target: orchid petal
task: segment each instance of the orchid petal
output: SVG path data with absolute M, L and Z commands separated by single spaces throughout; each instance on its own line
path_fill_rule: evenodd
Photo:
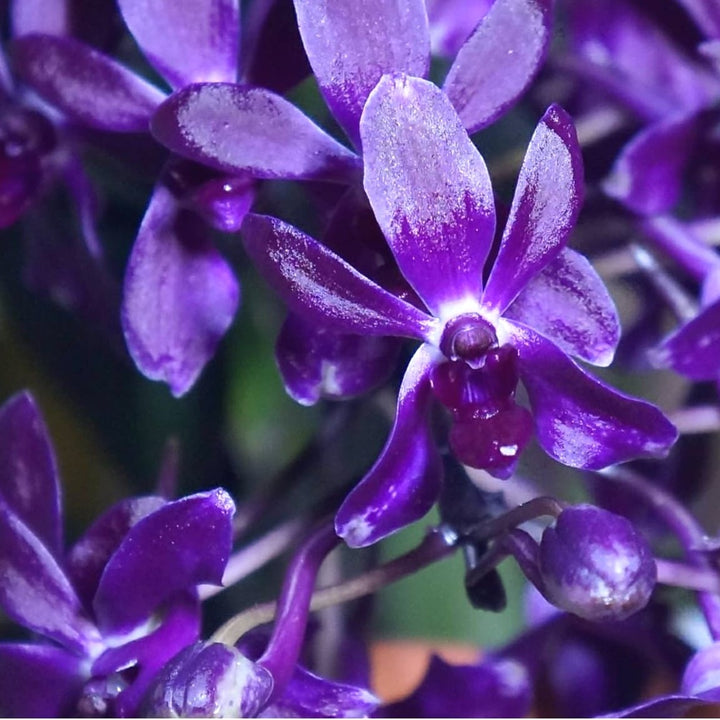
M 0 408 L 0 495 L 12 510 L 50 551 L 59 558 L 62 548 L 62 533 L 61 500 L 57 466 L 53 448 L 43 419 L 31 395 L 24 391 L 14 396 Z
M 226 83 L 203 83 L 189 86 L 176 93 L 160 106 L 152 120 L 152 131 L 156 139 L 178 155 L 229 173 L 248 174 L 258 178 L 313 179 L 348 181 L 358 173 L 359 161 L 355 155 L 324 132 L 299 110 L 280 96 L 262 88 L 254 88 Z
M 343 334 L 321 328 L 292 313 L 286 320 L 278 337 L 276 349 L 276 359 L 287 391 L 296 401 L 304 405 L 313 405 L 321 398 L 344 399 L 363 394 L 386 380 L 394 368 L 400 349 L 400 342 L 393 338 Z
M 488 280 L 483 299 L 485 305 L 499 313 L 503 312 L 524 287 L 556 257 L 565 245 L 579 213 L 583 194 L 583 173 L 581 152 L 572 120 L 562 108 L 553 104 L 543 116 L 532 137 L 521 169 L 510 212 L 501 243 L 497 259 Z
M 443 307 L 468 302 L 476 303 L 482 287 L 482 269 L 493 239 L 495 218 L 492 188 L 484 161 L 473 145 L 445 94 L 430 82 L 413 77 L 385 75 L 370 95 L 361 120 L 361 131 L 365 165 L 365 189 L 376 216 L 403 274 L 432 312 L 439 317 L 456 312 Z
M 54 35 L 71 35 L 71 13 L 70 3 L 56 0 L 17 0 L 11 4 L 11 15 L 12 33 L 14 37 L 35 33 L 40 33 Z
M 707 2 L 707 0 L 679 0 L 679 2 L 693 18 L 704 34 L 710 38 L 715 38 L 720 37 L 720 5 L 716 2 Z
M 194 82 L 211 80 L 233 82 L 236 78 L 238 64 L 240 29 L 239 0 L 183 0 L 118 0 L 119 8 L 130 31 L 149 61 L 173 88 L 177 89 Z
M 661 214 L 671 209 L 678 201 L 682 187 L 683 173 L 692 147 L 697 126 L 695 115 L 670 118 L 648 126 L 635 136 L 623 149 L 617 158 L 609 176 L 602 185 L 605 192 L 638 214 L 647 215 Z
M 220 584 L 231 547 L 233 501 L 223 489 L 190 496 L 165 505 L 136 523 L 108 562 L 101 578 L 94 601 L 94 607 L 100 626 L 107 632 L 127 631 L 138 625 L 175 593 L 202 583 Z
M 603 282 L 585 257 L 568 248 L 564 248 L 556 258 L 538 275 L 533 278 L 508 308 L 506 317 L 518 320 L 549 339 L 565 352 L 599 366 L 606 366 L 611 363 L 620 338 L 621 329 L 615 306 Z
M 360 117 L 368 96 L 384 73 L 401 72 L 417 76 L 425 76 L 429 66 L 430 47 L 427 17 L 423 0 L 405 0 L 401 2 L 386 2 L 382 0 L 365 0 L 360 13 L 355 0 L 294 0 L 300 33 L 311 65 L 330 108 L 353 142 L 358 146 Z
M 586 469 L 597 469 L 638 457 L 663 457 L 677 438 L 677 431 L 657 407 L 647 402 L 621 394 L 583 371 L 552 343 L 528 328 L 512 323 L 510 342 L 518 349 L 521 379 L 527 391 L 535 420 L 538 442 L 550 456 L 568 466 Z
M 455 56 L 493 4 L 494 0 L 426 0 L 429 22 L 432 53 L 450 58 Z
M 14 621 L 61 644 L 71 651 L 83 653 L 89 642 L 98 639 L 96 631 L 84 614 L 79 600 L 68 578 L 58 563 L 41 541 L 10 508 L 4 500 L 0 497 L 0 577 L 4 578 L 0 586 L 0 608 Z
M 126 270 L 122 316 L 123 329 L 128 348 L 139 369 L 149 378 L 167 382 L 175 396 L 180 396 L 191 388 L 207 362 L 211 359 L 220 340 L 231 324 L 238 305 L 240 292 L 237 280 L 229 266 L 207 238 L 207 230 L 197 216 L 179 209 L 171 193 L 160 184 L 155 190 L 142 224 Z
M 465 44 L 461 47 L 444 83 L 444 89 L 469 133 L 473 133 L 489 125 L 509 108 L 530 84 L 545 57 L 551 33 L 552 0 L 496 0 Z
M 694 318 L 677 330 L 662 342 L 660 346 L 651 353 L 651 360 L 656 367 L 669 367 L 681 374 L 694 380 L 715 380 L 720 378 L 720 299 L 705 308 Z
M 0 667 L 4 668 L 0 676 L 0 705 L 3 717 L 73 717 L 77 711 L 76 705 L 82 686 L 86 679 L 83 666 L 83 659 L 62 649 L 47 645 L 13 644 L 0 644 Z
M 257 268 L 292 309 L 307 318 L 340 332 L 370 335 L 397 335 L 422 339 L 433 329 L 433 320 L 420 310 L 398 298 L 366 278 L 327 248 L 290 225 L 271 217 L 251 214 L 247 216 L 242 230 L 245 248 Z
M 20 74 L 45 100 L 62 111 L 72 120 L 92 128 L 117 132 L 148 132 L 151 115 L 164 98 L 163 93 L 105 55 L 82 43 L 71 38 L 37 34 L 31 34 L 18 39 L 14 45 L 16 63 Z
M 379 458 L 363 479 L 345 499 L 335 518 L 336 532 L 352 547 L 367 547 L 424 516 L 438 497 L 442 473 L 441 460 L 429 427 L 427 415 L 431 398 L 429 374 L 437 362 L 436 351 L 428 345 L 422 345 L 416 353 L 408 366 L 399 391 L 395 422 L 388 440 Z

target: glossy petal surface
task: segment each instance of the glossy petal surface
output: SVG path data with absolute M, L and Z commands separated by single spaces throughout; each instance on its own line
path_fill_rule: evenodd
M 118 4 L 128 28 L 150 62 L 172 87 L 177 89 L 193 82 L 206 81 L 223 81 L 232 82 L 236 79 L 239 49 L 240 17 L 238 0 L 129 0 L 119 0 Z
M 677 438 L 677 430 L 654 405 L 619 393 L 591 376 L 576 365 L 557 347 L 531 330 L 514 325 L 512 342 L 519 351 L 521 379 L 527 390 L 535 421 L 538 441 L 548 454 L 565 465 L 588 469 L 598 469 L 637 457 L 663 457 Z
M 579 213 L 583 194 L 583 174 L 581 154 L 574 126 L 568 114 L 556 104 L 547 110 L 532 136 L 520 173 L 497 259 L 488 280 L 483 303 L 501 314 L 532 278 L 543 270 L 560 252 L 565 245 Z
M 59 557 L 62 546 L 61 502 L 56 461 L 46 426 L 31 395 L 25 391 L 14 396 L 0 408 L 0 495 L 18 518 L 43 542 L 49 551 Z
M 427 414 L 431 397 L 429 374 L 436 362 L 436 351 L 424 344 L 416 353 L 408 366 L 400 388 L 395 422 L 388 440 L 379 458 L 363 479 L 346 498 L 335 518 L 336 531 L 352 548 L 371 545 L 425 515 L 439 495 L 442 468 L 440 457 L 428 424 Z
M 15 58 L 21 76 L 48 102 L 79 123 L 96 129 L 120 132 L 148 132 L 150 116 L 164 98 L 163 93 L 105 55 L 71 38 L 37 34 L 20 38 L 15 45 Z
M 538 275 L 532 279 L 507 310 L 506 316 L 520 321 L 552 341 L 565 352 L 597 365 L 606 366 L 610 364 L 620 338 L 620 326 L 615 306 L 604 284 L 587 259 L 569 248 L 564 248 L 556 258 Z
M 482 129 L 494 121 L 514 103 L 534 78 L 545 56 L 550 36 L 552 2 L 548 0 L 496 0 L 470 37 L 460 49 L 444 83 L 444 89 L 469 133 Z
M 160 106 L 152 121 L 152 131 L 157 140 L 179 155 L 214 168 L 233 173 L 246 173 L 259 178 L 348 180 L 357 174 L 359 162 L 356 156 L 324 132 L 300 111 L 280 96 L 261 88 L 252 88 L 226 83 L 203 83 L 187 87 L 172 96 Z
M 450 306 L 477 302 L 482 287 L 482 269 L 492 242 L 495 224 L 494 203 L 491 184 L 484 161 L 473 145 L 445 94 L 430 82 L 402 75 L 384 76 L 370 96 L 360 122 L 365 166 L 364 186 L 378 222 L 390 245 L 402 273 L 431 311 L 438 317 L 455 314 Z
M 190 389 L 206 364 L 212 357 L 219 342 L 231 323 L 239 302 L 239 285 L 230 267 L 207 238 L 207 230 L 197 216 L 180 210 L 170 192 L 160 184 L 156 189 L 144 218 L 126 270 L 122 316 L 123 328 L 128 348 L 140 371 L 151 379 L 167 382 L 174 395 L 180 396 Z
M 245 248 L 259 271 L 292 309 L 307 318 L 341 332 L 371 335 L 397 335 L 422 339 L 431 328 L 432 319 L 419 310 L 388 292 L 366 278 L 327 248 L 290 225 L 271 217 L 250 214 L 242 227 Z
M 225 491 L 218 490 L 198 494 L 167 504 L 134 525 L 108 563 L 100 581 L 94 604 L 98 622 L 105 632 L 129 630 L 149 617 L 151 613 L 176 592 L 203 583 L 220 583 L 231 547 L 231 523 L 235 505 Z
M 368 96 L 384 73 L 400 72 L 423 77 L 428 71 L 430 48 L 426 12 L 423 0 L 405 0 L 401 2 L 386 2 L 382 0 L 366 0 L 360 9 L 353 0 L 294 0 L 299 28 L 307 54 L 321 89 L 333 113 L 357 146 L 359 138 L 359 120 Z

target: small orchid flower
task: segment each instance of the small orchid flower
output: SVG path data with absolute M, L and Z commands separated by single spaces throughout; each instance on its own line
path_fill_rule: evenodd
M 571 120 L 562 109 L 554 105 L 544 115 L 530 142 L 503 237 L 492 267 L 486 268 L 496 227 L 493 194 L 486 167 L 446 95 L 428 81 L 403 75 L 386 75 L 370 95 L 360 125 L 365 161 L 365 190 L 401 272 L 425 305 L 425 311 L 380 288 L 319 243 L 279 220 L 250 214 L 243 225 L 245 246 L 258 267 L 293 310 L 318 323 L 347 332 L 412 337 L 423 342 L 408 366 L 400 390 L 395 424 L 381 457 L 341 507 L 336 519 L 337 532 L 353 546 L 368 545 L 424 515 L 438 496 L 441 471 L 438 454 L 428 426 L 427 413 L 433 393 L 451 412 L 457 428 L 451 442 L 457 455 L 470 464 L 507 476 L 534 429 L 541 445 L 550 456 L 572 467 L 598 468 L 640 455 L 664 455 L 677 433 L 656 407 L 614 391 L 579 368 L 567 354 L 600 365 L 609 365 L 620 333 L 613 303 L 587 260 L 565 246 L 581 205 L 582 173 L 579 149 Z M 527 390 L 533 422 L 514 398 L 519 380 Z

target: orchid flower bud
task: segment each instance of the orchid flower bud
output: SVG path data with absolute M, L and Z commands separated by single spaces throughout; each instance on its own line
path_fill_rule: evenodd
M 152 717 L 255 717 L 267 703 L 273 686 L 273 678 L 266 669 L 250 660 L 233 647 L 220 643 L 197 643 L 186 648 L 166 664 L 147 693 L 143 710 L 146 715 Z
M 657 578 L 657 571 L 651 550 L 644 538 L 627 519 L 591 505 L 577 505 L 564 510 L 558 517 L 556 523 L 544 531 L 539 550 L 540 571 L 547 599 L 558 607 L 586 619 L 595 621 L 624 619 L 643 608 L 648 603 Z

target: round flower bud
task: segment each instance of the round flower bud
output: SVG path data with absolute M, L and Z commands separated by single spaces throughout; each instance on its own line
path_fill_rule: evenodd
M 657 578 L 657 571 L 651 550 L 644 538 L 627 519 L 591 505 L 578 505 L 564 510 L 557 519 L 555 526 L 545 530 L 539 547 L 539 563 L 546 598 L 558 607 L 586 619 L 595 621 L 624 619 L 643 608 L 648 603 Z
M 688 664 L 684 673 L 681 686 L 681 693 L 688 695 L 695 695 L 716 689 L 720 699 L 720 642 L 716 642 L 701 650 L 694 655 Z
M 150 717 L 205 717 L 224 718 L 255 717 L 267 703 L 273 686 L 273 678 L 265 668 L 254 663 L 233 647 L 220 643 L 198 643 L 184 649 L 163 667 L 146 695 L 142 713 Z

